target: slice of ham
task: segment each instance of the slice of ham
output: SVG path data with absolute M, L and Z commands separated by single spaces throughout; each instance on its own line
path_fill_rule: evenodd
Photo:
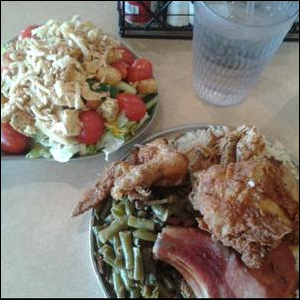
M 161 260 L 175 267 L 182 275 L 191 287 L 197 298 L 278 298 L 291 297 L 295 295 L 297 287 L 297 273 L 295 269 L 295 258 L 288 248 L 284 246 L 277 248 L 270 256 L 269 261 L 266 262 L 261 269 L 257 270 L 247 268 L 241 261 L 238 255 L 233 251 L 217 242 L 214 242 L 209 235 L 200 229 L 192 228 L 173 227 L 169 226 L 162 231 L 154 245 L 153 252 L 156 259 Z

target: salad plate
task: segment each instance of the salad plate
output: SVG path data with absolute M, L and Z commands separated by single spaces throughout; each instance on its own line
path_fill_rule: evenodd
M 51 20 L 42 26 L 31 26 L 20 34 L 18 38 L 13 39 L 1 47 L 1 65 L 2 69 L 1 84 L 1 124 L 8 124 L 9 128 L 6 132 L 16 131 L 27 138 L 27 148 L 19 154 L 1 148 L 1 160 L 21 160 L 30 158 L 64 162 L 97 157 L 104 159 L 121 148 L 135 141 L 148 130 L 156 117 L 159 105 L 156 83 L 152 73 L 152 65 L 147 59 L 143 58 L 127 45 L 101 31 L 93 23 L 80 21 L 79 17 L 75 16 L 71 21 L 63 22 Z M 96 114 L 95 128 L 90 129 L 89 136 L 86 136 L 86 121 L 82 115 Z M 99 115 L 102 121 L 99 125 Z M 20 51 L 22 58 L 18 57 Z

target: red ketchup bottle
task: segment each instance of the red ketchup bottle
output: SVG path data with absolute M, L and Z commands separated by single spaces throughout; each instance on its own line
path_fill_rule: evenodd
M 152 18 L 151 19 L 151 14 L 148 12 L 152 10 L 153 10 L 153 3 L 151 2 L 157 2 L 155 1 L 125 1 L 125 20 L 129 23 L 136 25 L 143 25 L 149 22 Z M 148 10 L 144 7 L 148 7 L 149 11 Z

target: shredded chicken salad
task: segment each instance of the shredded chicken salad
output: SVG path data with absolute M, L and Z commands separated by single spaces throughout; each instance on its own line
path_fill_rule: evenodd
M 27 151 L 27 157 L 31 158 L 46 157 L 53 157 L 56 161 L 66 162 L 75 155 L 95 154 L 102 151 L 108 154 L 116 150 L 134 135 L 137 131 L 150 117 L 157 102 L 156 83 L 152 76 L 152 68 L 151 63 L 147 61 L 150 66 L 140 77 L 135 74 L 136 66 L 140 63 L 129 50 L 121 46 L 119 42 L 107 35 L 90 22 L 83 22 L 76 16 L 70 21 L 64 22 L 49 20 L 46 24 L 33 29 L 29 37 L 16 39 L 1 48 L 1 124 L 7 123 L 16 131 L 30 138 L 30 147 Z M 97 140 L 82 138 L 88 129 L 81 114 L 87 111 L 91 111 L 98 114 L 103 123 L 103 128 Z M 132 115 L 131 106 L 140 100 L 137 107 L 142 107 L 138 116 Z M 133 57 L 134 61 L 128 60 L 128 55 Z

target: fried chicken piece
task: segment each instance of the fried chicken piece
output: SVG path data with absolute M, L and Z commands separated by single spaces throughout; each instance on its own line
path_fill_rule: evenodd
M 78 204 L 74 211 L 73 210 L 72 217 L 77 216 L 92 208 L 96 208 L 100 205 L 102 201 L 106 200 L 109 197 L 111 189 L 114 183 L 114 181 L 119 172 L 121 174 L 121 169 L 123 165 L 122 162 L 115 162 L 105 170 L 101 178 L 96 181 L 95 187 L 87 191 L 84 195 L 82 199 Z
M 236 160 L 237 162 L 241 161 L 245 161 L 250 159 L 253 157 L 260 155 L 264 150 L 266 145 L 264 139 L 263 135 L 261 134 L 255 126 L 251 127 L 242 126 L 238 128 L 237 127 L 237 132 L 241 132 L 241 137 L 238 142 L 236 146 Z
M 207 133 L 208 135 L 208 141 L 203 145 L 200 143 L 187 153 L 190 161 L 190 168 L 191 172 L 195 172 L 208 169 L 211 166 L 217 164 L 227 165 L 231 163 L 248 160 L 254 157 L 262 154 L 265 148 L 264 136 L 258 131 L 256 127 L 249 127 L 245 125 L 231 131 L 226 127 L 222 136 L 217 136 L 209 129 Z
M 223 165 L 228 165 L 229 163 L 233 163 L 236 162 L 237 158 L 237 146 L 242 136 L 241 132 L 237 130 L 233 130 L 235 131 L 229 132 L 220 140 L 219 145 L 220 159 L 220 163 Z
M 125 194 L 130 196 L 130 192 L 135 191 L 139 191 L 140 188 L 148 188 L 153 185 L 158 186 L 163 186 L 167 187 L 180 185 L 183 181 L 188 171 L 188 159 L 182 154 L 174 150 L 169 146 L 167 140 L 159 139 L 140 148 L 140 151 L 138 155 L 140 165 L 129 166 L 128 171 L 116 179 L 113 187 L 111 191 L 111 194 L 114 199 L 121 199 Z
M 149 192 L 147 189 L 153 185 L 158 186 L 176 186 L 181 184 L 186 176 L 188 171 L 188 160 L 184 155 L 179 153 L 171 148 L 166 140 L 159 139 L 135 149 L 127 161 L 120 161 L 114 163 L 104 171 L 103 175 L 96 183 L 95 187 L 87 192 L 74 211 L 72 216 L 77 216 L 92 208 L 96 208 L 111 195 L 116 201 L 126 195 L 130 198 L 142 200 L 148 198 Z
M 202 229 L 206 225 L 205 229 L 212 233 L 212 237 L 220 241 L 225 245 L 233 248 L 242 255 L 242 259 L 249 268 L 259 268 L 271 249 L 278 247 L 287 236 L 299 231 L 299 186 L 297 180 L 291 175 L 289 170 L 278 161 L 274 159 L 261 157 L 237 163 L 232 163 L 226 166 L 219 165 L 213 166 L 205 171 L 198 172 L 193 175 L 193 190 L 189 197 L 195 210 L 199 210 L 203 216 L 199 225 Z

